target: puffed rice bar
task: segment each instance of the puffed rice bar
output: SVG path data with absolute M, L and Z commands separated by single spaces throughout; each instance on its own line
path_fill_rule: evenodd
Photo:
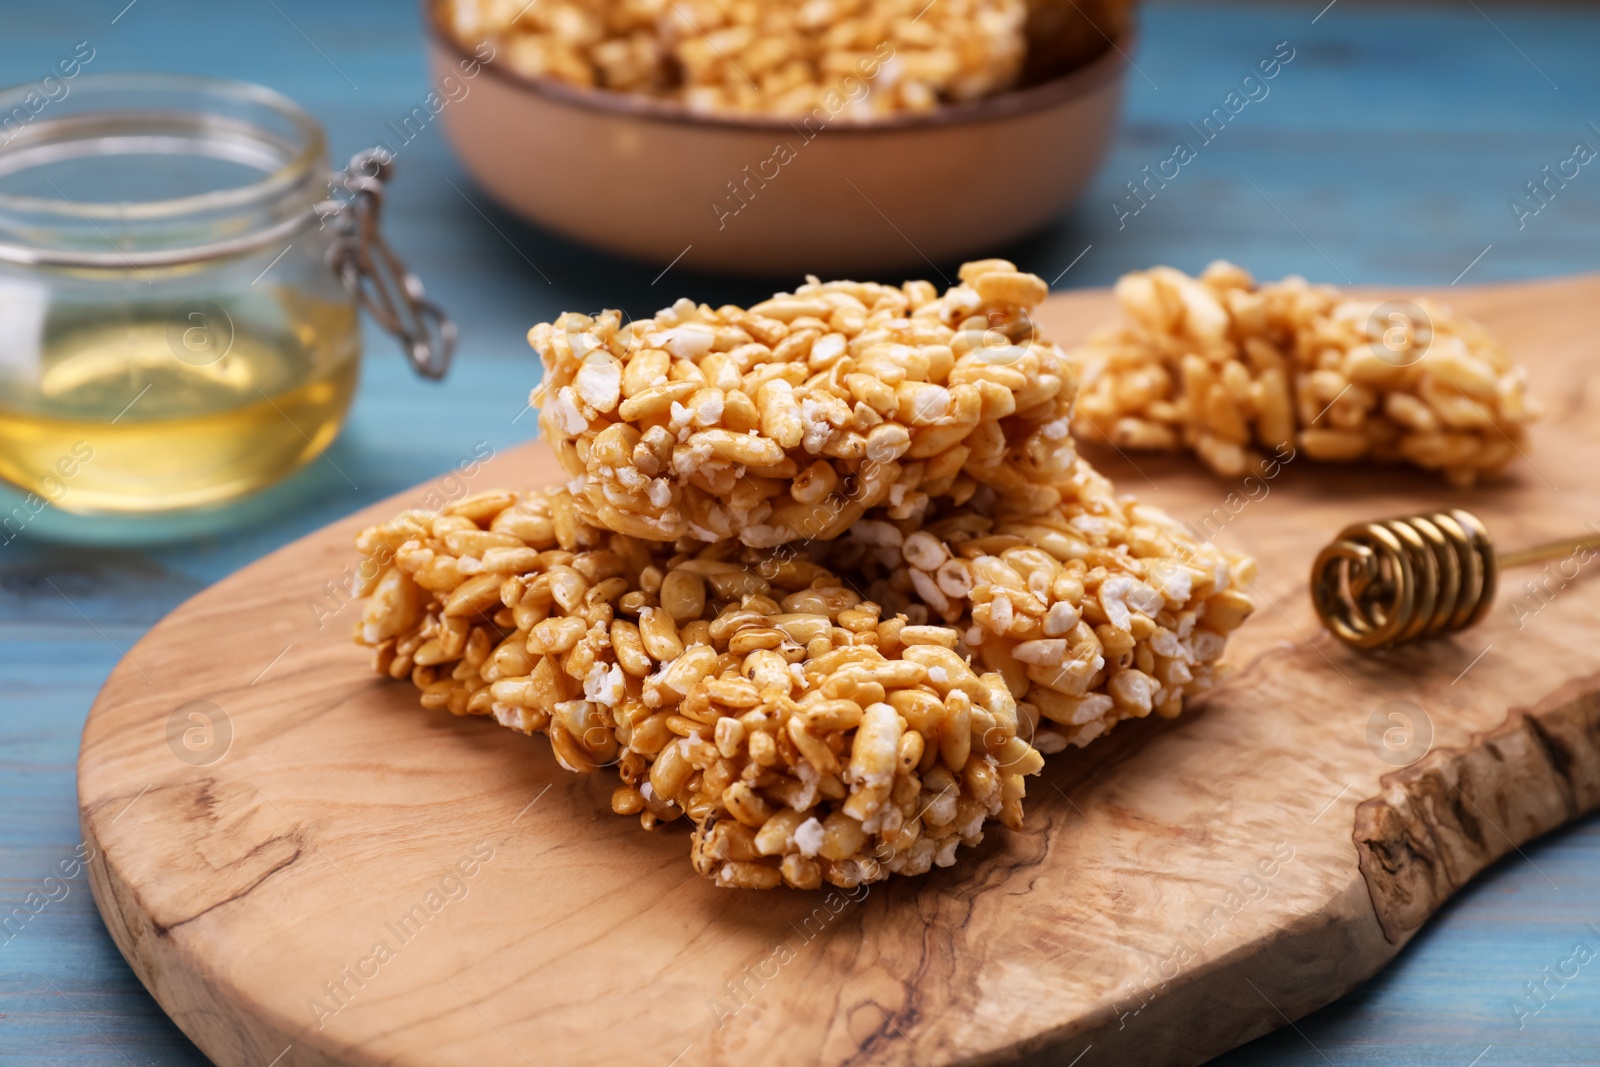
M 834 570 L 866 578 L 865 592 L 888 609 L 956 628 L 964 652 L 1003 677 L 1017 701 L 1024 735 L 1045 755 L 1090 742 L 1124 719 L 1178 715 L 1185 699 L 1211 686 L 1228 636 L 1254 609 L 1246 591 L 1256 572 L 1252 559 L 1195 542 L 1174 519 L 1155 507 L 1115 495 L 1111 483 L 1080 459 L 1065 487 L 1065 500 L 1047 515 L 1009 513 L 1004 495 L 985 489 L 967 505 L 937 509 L 923 525 L 870 518 L 858 522 L 821 557 Z
M 1018 709 L 1000 673 L 977 674 L 955 651 L 956 631 L 887 617 L 815 561 L 688 541 L 675 546 L 643 541 L 585 525 L 569 493 L 559 491 L 484 492 L 439 513 L 409 512 L 358 535 L 368 599 L 355 637 L 373 649 L 376 670 L 419 687 L 423 706 L 489 716 L 522 733 L 545 733 L 561 765 L 578 772 L 615 765 L 623 781 L 612 797 L 614 811 L 639 815 L 646 828 L 686 813 L 695 823 L 691 854 L 696 869 L 724 886 L 816 888 L 823 880 L 843 887 L 953 864 L 958 847 L 977 844 L 991 818 L 1020 828 L 1025 776 L 1042 768 L 1042 756 L 1019 735 Z
M 1255 445 L 1273 449 L 1281 460 L 1298 449 L 1316 461 L 1403 461 L 1442 472 L 1457 485 L 1500 473 L 1520 448 L 1538 407 L 1527 395 L 1525 373 L 1480 325 L 1435 302 L 1356 298 L 1297 277 L 1258 285 L 1245 270 L 1219 260 L 1196 279 L 1165 266 L 1123 276 L 1115 288 L 1124 319 L 1070 354 L 1082 375 L 1073 432 L 1082 439 L 1107 441 L 1125 450 L 1191 448 L 1217 473 L 1238 477 L 1261 463 Z
M 1045 283 L 1002 259 L 964 264 L 958 284 L 940 295 L 931 283 L 882 284 L 815 280 L 749 308 L 700 306 L 684 298 L 650 319 L 624 324 L 615 310 L 593 317 L 569 313 L 529 331 L 529 342 L 543 360 L 544 378 L 532 394 L 543 432 L 585 503 L 589 521 L 624 534 L 654 540 L 736 538 L 752 548 L 835 537 L 872 507 L 896 519 L 916 519 L 936 496 L 962 503 L 982 484 L 1049 489 L 1071 466 L 1070 412 L 1076 384 L 1065 353 L 1037 333 L 1029 313 L 1048 295 Z
M 1010 87 L 1023 67 L 1027 10 L 1026 0 L 821 0 L 539 0 L 443 0 L 444 23 L 459 42 L 470 49 L 489 39 L 510 67 L 527 76 L 679 100 L 692 110 L 798 116 L 819 113 L 825 123 L 927 111 L 942 103 L 972 99 Z

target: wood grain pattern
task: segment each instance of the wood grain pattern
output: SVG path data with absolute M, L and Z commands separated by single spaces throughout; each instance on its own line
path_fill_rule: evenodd
M 1504 723 L 1457 749 L 1436 749 L 1417 762 L 1382 779 L 1383 793 L 1357 807 L 1354 838 L 1375 911 L 1388 940 L 1398 943 L 1421 926 L 1448 897 L 1488 865 L 1527 841 L 1600 806 L 1600 675 L 1573 680 L 1529 710 L 1513 710 Z
M 360 524 L 428 497 L 424 486 L 297 542 L 194 598 L 154 629 L 106 685 L 85 729 L 79 772 L 83 830 L 106 860 L 91 870 L 96 898 L 122 951 L 177 1023 L 218 1063 L 578 1062 L 615 1064 L 850 1063 L 1193 1063 L 1323 1005 L 1375 973 L 1452 889 L 1500 852 L 1595 804 L 1591 755 L 1600 634 L 1580 580 L 1519 621 L 1502 601 L 1482 627 L 1453 639 L 1364 658 L 1319 634 L 1305 594 L 1305 572 L 1317 547 L 1348 520 L 1439 506 L 1472 506 L 1507 546 L 1566 533 L 1600 503 L 1600 442 L 1578 416 L 1590 383 L 1583 315 L 1600 297 L 1600 277 L 1451 293 L 1508 342 L 1553 410 L 1508 481 L 1466 494 L 1416 472 L 1288 466 L 1269 490 L 1285 499 L 1269 509 L 1181 457 L 1096 457 L 1119 484 L 1192 521 L 1226 508 L 1221 538 L 1258 554 L 1263 608 L 1230 649 L 1240 673 L 1176 723 L 1138 722 L 1082 752 L 1057 757 L 1031 790 L 1025 831 L 996 834 L 955 869 L 845 894 L 719 892 L 689 872 L 682 833 L 646 834 L 605 810 L 605 782 L 561 773 L 544 747 L 488 724 L 420 712 L 409 689 L 372 679 L 347 634 L 356 610 L 331 597 Z M 1374 713 L 1397 697 L 1413 701 L 1430 725 L 1435 757 L 1398 776 L 1368 740 Z M 1043 325 L 1055 337 L 1074 338 L 1109 314 L 1106 293 L 1053 297 Z M 213 701 L 232 731 L 229 746 L 179 759 L 186 706 Z M 548 454 L 533 446 L 496 458 L 476 484 L 550 478 Z M 1533 774 L 1536 737 L 1563 738 L 1572 789 Z M 1408 843 L 1450 851 L 1440 879 L 1396 861 Z M 1483 810 L 1471 833 L 1458 808 L 1428 803 L 1443 784 Z M 1518 774 L 1496 779 L 1482 768 L 1501 759 Z

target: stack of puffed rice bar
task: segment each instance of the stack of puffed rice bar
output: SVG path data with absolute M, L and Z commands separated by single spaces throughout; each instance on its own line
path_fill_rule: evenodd
M 566 487 L 480 493 L 435 513 L 411 511 L 359 535 L 368 599 L 356 639 L 374 648 L 376 669 L 420 688 L 424 707 L 489 716 L 520 732 L 546 734 L 560 763 L 577 772 L 616 768 L 615 812 L 638 815 L 646 828 L 688 816 L 695 869 L 726 887 L 845 887 L 953 864 L 960 845 L 977 845 L 992 819 L 1020 829 L 1026 776 L 1040 771 L 1044 755 L 1088 743 L 1125 718 L 1178 715 L 1185 699 L 1213 683 L 1226 638 L 1251 612 L 1252 561 L 1194 541 L 1161 510 L 1121 496 L 1077 455 L 1067 433 L 1076 381 L 1064 352 L 1038 334 L 1030 313 L 1047 295 L 1044 282 L 999 259 L 966 264 L 956 287 L 816 281 L 747 309 L 678 302 L 646 321 L 568 314 L 529 332 L 545 371 L 535 395 L 544 432 L 572 481 Z

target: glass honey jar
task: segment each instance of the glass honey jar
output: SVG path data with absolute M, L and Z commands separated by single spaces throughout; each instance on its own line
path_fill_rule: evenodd
M 29 85 L 0 93 L 0 202 L 0 477 L 11 489 L 0 498 L 0 543 L 10 542 L 46 510 L 100 521 L 212 511 L 271 485 L 321 456 L 338 435 L 357 385 L 361 355 L 359 306 L 398 336 L 419 374 L 442 377 L 454 346 L 454 329 L 382 240 L 377 225 L 389 160 L 379 151 L 359 154 L 343 172 L 330 168 L 323 128 L 294 102 L 258 86 L 174 74 L 81 75 L 60 98 L 40 100 Z

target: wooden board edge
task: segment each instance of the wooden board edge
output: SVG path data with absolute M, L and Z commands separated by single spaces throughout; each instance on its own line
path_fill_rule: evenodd
M 1132 1000 L 1088 1026 L 1047 1036 L 1018 1058 L 998 1057 L 982 1061 L 984 1067 L 1059 1067 L 1092 1047 L 1101 1063 L 1116 1062 L 1149 1067 L 1193 1067 L 1290 1024 L 1332 1003 L 1364 984 L 1390 963 L 1404 945 L 1388 943 L 1366 903 L 1366 888 L 1353 872 L 1349 883 L 1321 908 L 1300 916 L 1273 939 L 1273 953 L 1262 953 L 1260 942 L 1242 945 L 1199 968 L 1168 993 L 1158 992 L 1142 1002 Z
M 197 981 L 185 980 L 193 955 L 178 952 L 172 938 L 188 934 L 160 929 L 138 905 L 138 890 L 125 879 L 113 856 L 109 856 L 95 829 L 104 817 L 114 821 L 137 797 L 109 794 L 102 786 L 102 767 L 92 759 L 105 732 L 103 710 L 145 687 L 133 664 L 166 623 L 178 616 L 208 609 L 235 579 L 313 541 L 345 544 L 352 562 L 358 558 L 354 538 L 363 529 L 408 509 L 425 506 L 418 500 L 457 472 L 448 469 L 310 531 L 253 560 L 174 606 L 119 659 L 93 700 L 81 733 L 76 768 L 76 795 L 81 835 L 96 861 L 87 864 L 91 897 L 114 943 L 144 987 L 181 1030 L 213 1061 L 220 1064 L 269 1064 L 292 1044 L 295 1053 L 284 1060 L 300 1067 L 344 1067 L 338 1051 L 307 1046 L 302 1028 L 287 1020 L 270 1026 L 236 1009 L 213 975 Z M 474 491 L 500 484 L 520 485 L 528 479 L 506 473 L 545 446 L 538 435 L 497 451 L 472 477 Z M 154 782 L 152 788 L 169 787 L 170 782 Z
M 1299 917 L 1275 938 L 1276 951 L 1263 954 L 1255 943 L 1206 962 L 1171 988 L 1129 1001 L 1015 1048 L 1019 1056 L 973 1058 L 970 1067 L 1011 1064 L 1041 1067 L 1059 1064 L 1093 1048 L 1148 1067 L 1184 1067 L 1205 1061 L 1326 1007 L 1380 973 L 1448 899 L 1496 860 L 1600 807 L 1600 672 L 1569 681 L 1527 709 L 1512 707 L 1500 725 L 1474 734 L 1462 746 L 1436 749 L 1417 762 L 1381 777 L 1379 794 L 1355 805 L 1351 835 L 1358 865 L 1343 891 L 1314 912 Z
M 1500 726 L 1474 735 L 1464 747 L 1434 750 L 1412 765 L 1383 776 L 1380 795 L 1363 802 L 1356 809 L 1353 839 L 1375 913 L 1390 943 L 1397 943 L 1416 930 L 1468 881 L 1513 849 L 1600 807 L 1600 675 L 1572 680 L 1528 710 L 1513 708 Z
M 216 978 L 192 975 L 193 955 L 178 953 L 169 933 L 157 927 L 135 903 L 136 892 L 109 863 L 104 862 L 104 851 L 87 811 L 81 817 L 82 835 L 97 862 L 86 863 L 92 899 L 115 945 L 147 991 L 178 1028 L 215 1064 L 277 1063 L 293 1046 L 295 1067 L 339 1067 L 339 1062 L 291 1040 L 283 1029 L 268 1025 L 255 1015 L 236 1010 L 237 1000 L 228 996 Z

